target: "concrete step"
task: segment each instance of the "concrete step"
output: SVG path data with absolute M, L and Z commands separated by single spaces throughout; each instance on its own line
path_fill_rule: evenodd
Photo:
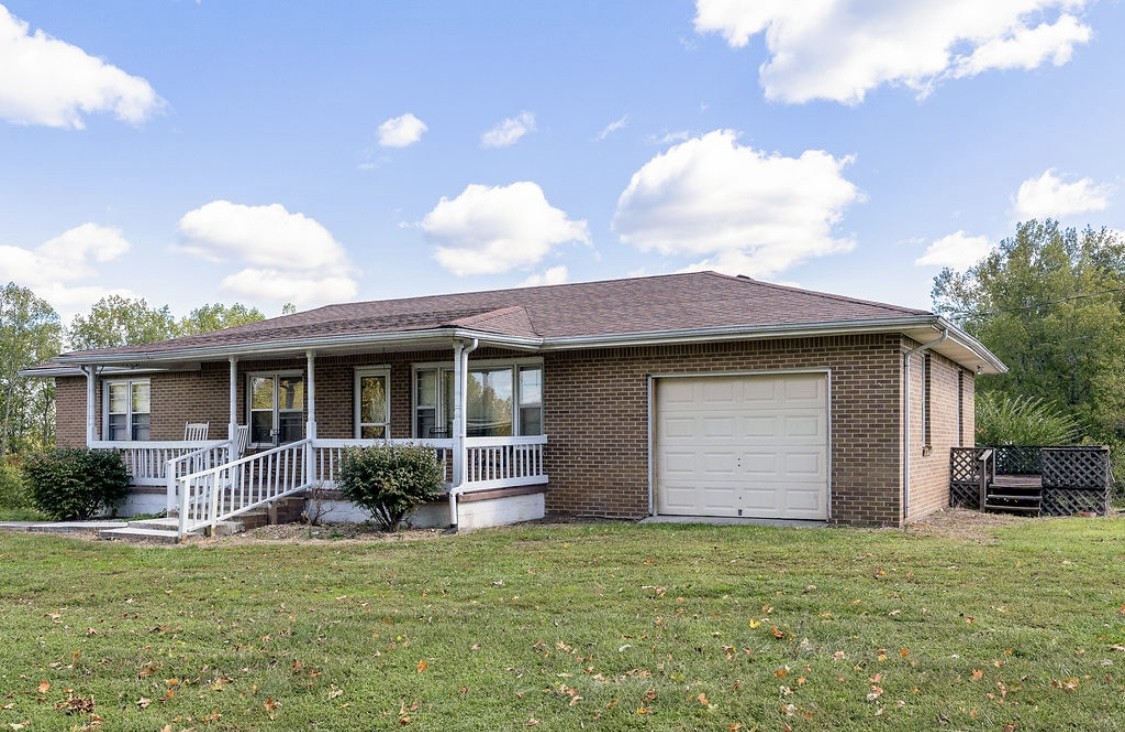
M 98 538 L 105 540 L 117 540 L 139 542 L 150 542 L 170 544 L 179 543 L 178 531 L 165 529 L 140 528 L 124 527 L 125 528 L 107 529 L 98 532 Z

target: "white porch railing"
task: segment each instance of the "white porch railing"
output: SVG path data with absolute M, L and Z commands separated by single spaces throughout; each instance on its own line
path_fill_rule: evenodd
M 319 439 L 314 440 L 315 456 L 315 467 L 314 480 L 325 488 L 334 488 L 337 476 L 346 448 L 367 447 L 388 444 L 425 446 L 435 450 L 437 459 L 446 478 L 447 489 L 452 477 L 453 439 L 406 440 L 400 439 L 387 440 L 375 439 Z
M 315 485 L 334 487 L 345 449 L 352 447 L 365 447 L 388 443 L 421 445 L 433 449 L 446 477 L 446 491 L 453 490 L 454 440 L 402 440 L 306 439 L 232 461 L 230 441 L 96 442 L 90 446 L 97 449 L 115 449 L 121 451 L 134 485 L 164 485 L 167 491 L 169 512 L 178 509 L 180 534 L 211 525 Z M 466 438 L 465 482 L 455 490 L 459 494 L 500 488 L 544 484 L 548 482 L 543 456 L 548 436 Z
M 304 466 L 311 458 L 312 440 L 305 439 L 242 458 L 231 462 L 177 478 L 179 498 L 179 532 L 181 536 L 202 527 L 213 527 L 220 522 L 282 497 L 302 491 L 309 487 Z
M 462 493 L 483 490 L 548 483 L 548 477 L 544 468 L 543 452 L 548 437 L 543 436 L 466 438 L 467 453 L 465 483 L 457 492 Z
M 226 445 L 227 441 L 97 441 L 90 444 L 90 449 L 115 450 L 120 451 L 127 469 L 131 476 L 131 484 L 139 486 L 166 486 L 166 466 L 171 461 L 175 461 L 197 452 L 219 448 Z

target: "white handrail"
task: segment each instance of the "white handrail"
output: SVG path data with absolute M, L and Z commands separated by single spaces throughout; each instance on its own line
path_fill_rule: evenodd
M 280 498 L 306 489 L 310 485 L 304 478 L 303 463 L 311 458 L 312 440 L 306 438 L 205 470 L 177 478 L 180 499 L 179 532 L 181 536 L 201 527 L 214 527 L 220 522 Z
M 227 441 L 214 441 L 199 449 L 166 461 L 164 473 L 166 485 L 166 507 L 169 513 L 177 507 L 178 479 L 182 475 L 194 473 L 219 466 L 229 461 L 231 454 L 231 443 Z

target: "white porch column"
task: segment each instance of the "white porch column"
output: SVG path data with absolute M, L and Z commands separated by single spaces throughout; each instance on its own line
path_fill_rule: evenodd
M 459 341 L 453 343 L 454 380 L 452 438 L 453 442 L 452 457 L 452 485 L 449 493 L 451 526 L 456 526 L 458 522 L 457 516 L 456 493 L 464 481 L 467 453 L 465 449 L 465 419 L 464 398 L 467 382 L 463 360 L 464 345 Z
M 315 352 L 311 350 L 306 353 L 307 361 L 306 389 L 307 397 L 307 410 L 306 439 L 315 440 L 317 436 L 317 428 L 315 408 Z M 304 459 L 305 483 L 312 486 L 316 479 L 316 450 L 314 445 L 310 444 L 304 447 Z
M 81 368 L 85 372 L 87 379 L 87 392 L 86 397 L 87 403 L 86 426 L 86 446 L 89 447 L 97 438 L 97 431 L 96 427 L 97 419 L 96 388 L 96 374 L 95 367 L 91 366 L 85 366 Z
M 229 378 L 229 409 L 228 440 L 234 443 L 237 437 L 238 421 L 237 396 L 238 382 L 238 358 L 233 356 L 229 358 L 230 367 Z
M 315 351 L 307 351 L 307 377 L 306 381 L 307 397 L 307 414 L 306 437 L 310 439 L 317 438 L 316 429 L 315 400 Z

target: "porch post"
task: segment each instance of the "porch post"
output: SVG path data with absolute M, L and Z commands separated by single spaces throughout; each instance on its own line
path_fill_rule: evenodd
M 315 352 L 311 350 L 307 352 L 307 414 L 306 437 L 313 440 L 317 437 L 316 430 L 315 399 Z
M 464 346 L 459 340 L 453 343 L 454 379 L 452 438 L 453 442 L 452 457 L 452 484 L 449 492 L 450 512 L 450 524 L 455 527 L 458 522 L 457 516 L 456 493 L 464 482 L 466 454 L 465 442 L 464 399 L 466 383 L 463 359 Z
M 230 367 L 229 376 L 229 409 L 228 440 L 233 444 L 237 437 L 238 421 L 237 398 L 238 376 L 238 358 L 233 356 L 229 358 Z
M 96 399 L 96 374 L 95 367 L 91 366 L 85 366 L 81 368 L 85 372 L 87 379 L 87 388 L 86 399 L 87 403 L 86 426 L 86 445 L 88 449 L 97 438 L 96 421 L 97 408 Z
M 306 353 L 307 361 L 306 391 L 307 395 L 307 412 L 306 439 L 315 440 L 317 436 L 317 428 L 315 408 L 315 352 L 311 350 Z M 316 452 L 314 443 L 304 447 L 304 459 L 305 483 L 309 485 L 313 484 L 316 478 L 315 460 Z

